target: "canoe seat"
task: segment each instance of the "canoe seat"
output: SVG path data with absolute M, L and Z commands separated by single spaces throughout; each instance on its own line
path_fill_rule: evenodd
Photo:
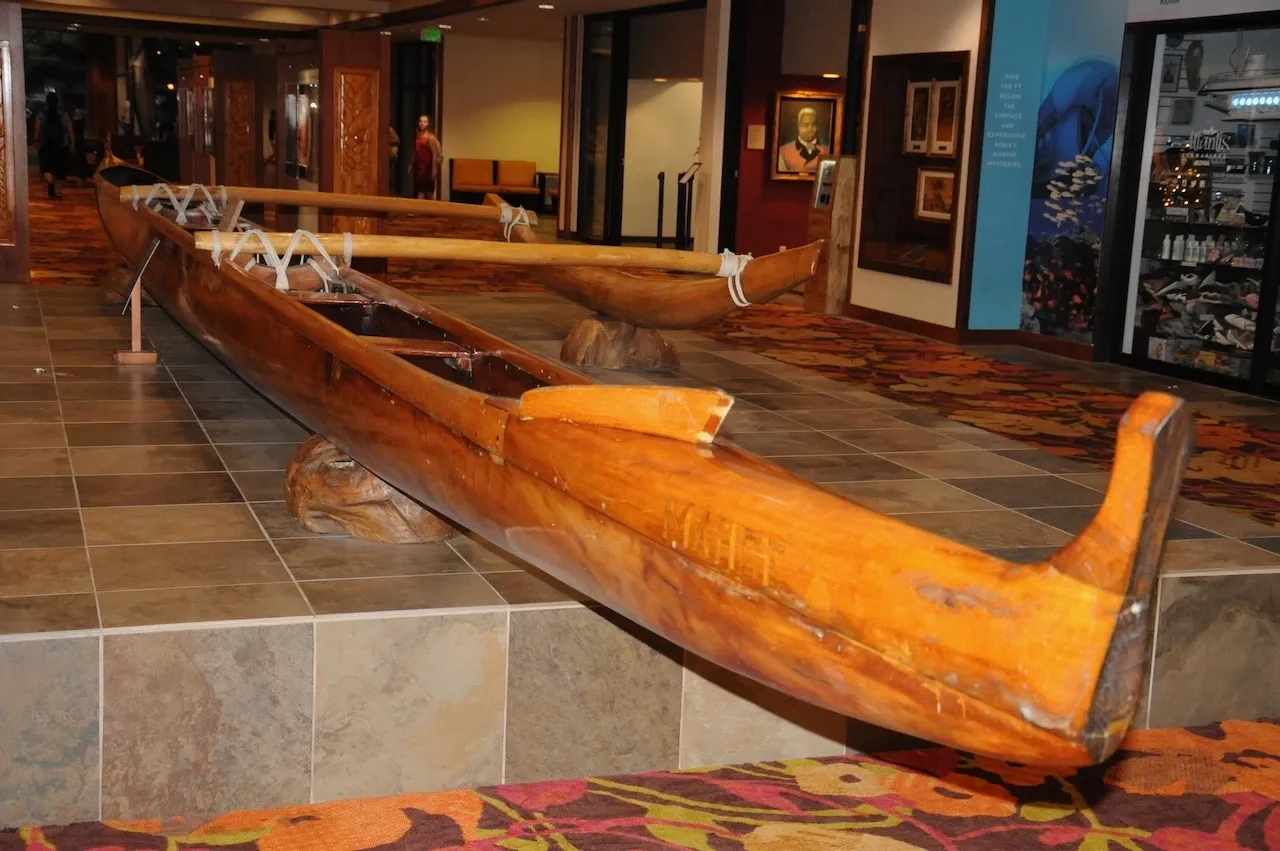
M 733 404 L 733 398 L 721 391 L 658 386 L 649 387 L 586 385 L 561 385 L 534 389 L 520 396 L 519 420 L 550 419 L 577 424 L 604 426 L 704 445 L 712 442 Z
M 360 338 L 366 342 L 377 346 L 393 354 L 420 357 L 456 358 L 463 357 L 469 358 L 471 354 L 469 350 L 452 342 L 406 338 L 364 336 Z

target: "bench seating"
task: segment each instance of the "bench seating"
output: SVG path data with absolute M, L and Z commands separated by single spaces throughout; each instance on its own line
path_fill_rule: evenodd
M 500 160 L 461 158 L 449 158 L 450 181 L 449 186 L 449 200 L 481 202 L 487 193 L 496 194 L 516 204 L 522 204 L 527 207 L 540 207 L 544 195 L 543 184 L 546 175 L 537 171 L 536 163 L 531 161 Z

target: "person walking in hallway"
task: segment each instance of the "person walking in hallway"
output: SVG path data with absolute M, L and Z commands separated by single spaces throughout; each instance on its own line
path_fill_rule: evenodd
M 414 197 L 419 198 L 434 198 L 440 169 L 440 145 L 435 135 L 430 128 L 430 118 L 426 115 L 419 115 L 413 159 Z
M 71 120 L 60 107 L 57 92 L 49 91 L 46 96 L 45 111 L 36 117 L 32 135 L 38 146 L 39 164 L 48 188 L 48 198 L 61 199 L 61 195 L 57 192 L 56 181 L 66 175 L 69 152 L 74 154 L 75 146 Z

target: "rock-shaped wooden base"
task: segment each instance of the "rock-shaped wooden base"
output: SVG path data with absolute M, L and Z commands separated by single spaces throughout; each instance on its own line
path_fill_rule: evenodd
M 300 446 L 287 467 L 285 478 L 285 497 L 289 510 L 300 525 L 316 533 L 347 533 L 354 537 L 387 543 L 420 543 L 446 540 L 460 534 L 458 529 L 374 475 L 367 469 L 320 436 L 313 436 Z
M 655 330 L 600 316 L 594 316 L 578 322 L 566 338 L 562 346 L 560 358 L 566 364 L 625 370 L 652 370 L 671 369 L 679 366 L 680 360 L 676 347 Z

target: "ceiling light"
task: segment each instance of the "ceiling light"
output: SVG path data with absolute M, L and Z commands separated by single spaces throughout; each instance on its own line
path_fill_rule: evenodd
M 162 51 L 161 50 L 157 50 L 156 53 L 156 55 L 162 55 Z
M 193 42 L 195 47 L 200 47 L 200 42 L 201 41 L 197 40 Z
M 175 88 L 175 84 L 171 82 L 170 82 L 166 84 L 166 89 L 172 92 Z
M 538 8 L 544 10 L 551 10 L 555 8 L 553 4 L 538 4 Z
M 824 73 L 821 77 L 828 79 L 837 79 L 841 76 L 836 73 Z
M 452 29 L 452 25 L 446 24 L 439 24 L 436 28 L 443 30 L 447 30 Z
M 382 32 L 381 30 L 381 35 L 386 36 L 391 36 L 392 32 L 388 30 L 383 30 Z
M 487 22 L 489 19 L 486 17 L 480 17 L 477 19 L 481 22 Z
M 261 37 L 257 40 L 260 42 L 265 43 L 269 41 L 269 39 L 264 37 Z
M 660 78 L 654 78 L 654 82 L 662 83 L 667 82 L 667 78 L 663 78 L 659 77 Z

